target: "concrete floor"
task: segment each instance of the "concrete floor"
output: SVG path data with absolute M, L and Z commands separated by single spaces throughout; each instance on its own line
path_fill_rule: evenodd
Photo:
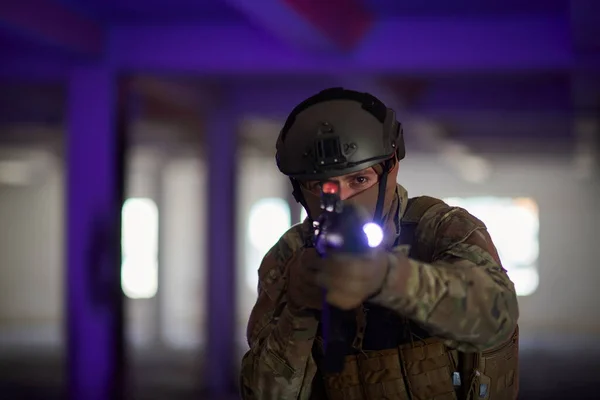
M 546 399 L 597 399 L 597 383 L 600 378 L 600 351 L 595 348 L 567 351 L 565 343 L 555 342 L 522 347 L 520 358 L 522 367 L 519 399 L 529 400 Z M 130 370 L 131 398 L 135 400 L 186 400 L 209 399 L 202 392 L 202 359 L 192 352 L 155 351 L 143 352 L 133 355 Z M 65 399 L 62 354 L 56 350 L 44 349 L 17 351 L 13 350 L 9 352 L 0 352 L 0 400 L 54 400 Z M 234 393 L 227 398 L 237 398 Z

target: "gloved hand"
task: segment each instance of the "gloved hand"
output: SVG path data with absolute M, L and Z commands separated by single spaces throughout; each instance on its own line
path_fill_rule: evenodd
M 354 309 L 381 290 L 387 277 L 390 266 L 390 258 L 387 252 L 381 249 L 376 249 L 364 255 L 346 254 L 332 254 L 325 258 L 318 260 L 317 265 L 318 273 L 317 280 L 319 285 L 327 291 L 327 302 L 333 306 L 346 310 Z
M 323 299 L 323 292 L 322 288 L 318 286 L 317 281 L 318 268 L 320 267 L 320 258 L 315 248 L 304 248 L 298 252 L 297 256 L 292 261 L 289 266 L 288 273 L 288 301 L 293 310 L 297 311 L 312 310 L 321 310 Z

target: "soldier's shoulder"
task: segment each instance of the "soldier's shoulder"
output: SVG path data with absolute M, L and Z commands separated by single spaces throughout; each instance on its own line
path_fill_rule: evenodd
M 415 197 L 409 198 L 407 202 L 407 206 L 402 216 L 402 220 L 406 222 L 420 222 L 423 218 L 435 215 L 449 207 L 444 201 L 438 198 L 423 195 Z
M 440 199 L 434 199 L 438 201 L 426 210 L 423 214 L 419 223 L 419 235 L 421 240 L 425 240 L 429 238 L 433 240 L 437 237 L 443 236 L 448 239 L 453 238 L 459 240 L 469 235 L 477 229 L 485 228 L 485 224 L 479 219 L 463 208 L 451 205 Z
M 307 223 L 300 223 L 293 226 L 284 233 L 276 244 L 269 251 L 279 263 L 286 263 L 298 251 L 305 245 L 307 229 Z
M 285 276 L 285 269 L 296 253 L 304 247 L 308 227 L 306 223 L 301 223 L 293 226 L 285 232 L 267 253 L 264 258 L 259 269 L 259 278 L 266 283 L 279 280 L 283 276 Z

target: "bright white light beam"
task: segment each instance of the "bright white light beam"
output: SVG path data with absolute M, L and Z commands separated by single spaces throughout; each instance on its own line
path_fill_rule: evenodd
M 367 223 L 363 226 L 363 231 L 367 237 L 369 247 L 374 248 L 378 247 L 382 243 L 383 239 L 383 231 L 381 227 L 375 223 L 371 222 Z

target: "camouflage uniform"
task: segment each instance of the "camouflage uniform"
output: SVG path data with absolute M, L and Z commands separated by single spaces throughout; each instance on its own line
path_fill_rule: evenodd
M 441 203 L 429 208 L 419 221 L 413 244 L 419 251 L 411 251 L 409 259 L 410 270 L 408 280 L 398 278 L 400 253 L 408 254 L 409 249 L 404 244 L 389 249 L 392 266 L 384 288 L 373 302 L 419 325 L 454 352 L 479 354 L 509 341 L 516 328 L 518 316 L 518 308 L 514 286 L 503 269 L 496 250 L 483 223 L 463 209 Z M 249 319 L 247 336 L 250 349 L 242 359 L 241 390 L 243 399 L 302 399 L 331 397 L 316 383 L 323 380 L 315 356 L 314 347 L 318 340 L 319 321 L 314 314 L 292 311 L 288 308 L 286 294 L 288 264 L 297 257 L 304 245 L 310 229 L 309 221 L 291 228 L 266 255 L 259 269 L 258 299 Z M 370 394 L 360 398 L 406 398 L 415 400 L 457 398 L 449 394 L 444 396 L 414 395 L 408 397 Z M 399 221 L 403 218 L 408 198 L 406 190 L 399 185 L 396 191 L 400 205 L 396 217 Z M 510 378 L 502 377 L 504 385 L 516 386 L 514 374 Z M 401 353 L 400 358 L 409 359 L 408 353 Z M 351 398 L 348 391 L 339 398 Z M 325 379 L 331 385 L 335 377 Z M 482 398 L 488 398 L 486 393 L 479 392 Z M 511 395 L 503 398 L 515 398 Z

